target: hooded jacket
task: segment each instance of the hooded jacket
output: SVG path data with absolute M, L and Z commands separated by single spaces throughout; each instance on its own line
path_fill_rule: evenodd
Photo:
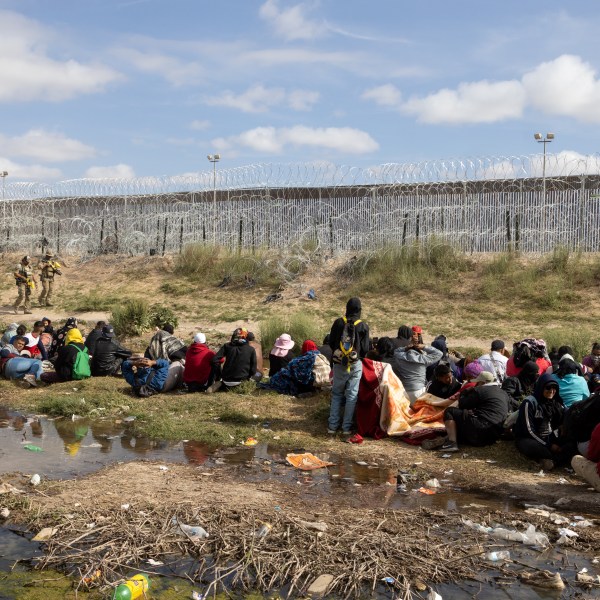
M 348 322 L 354 323 L 358 320 L 362 320 L 355 328 L 355 339 L 354 348 L 360 359 L 365 358 L 370 346 L 369 329 L 368 324 L 361 319 L 362 308 L 360 299 L 355 297 L 348 300 L 346 308 L 345 316 Z M 345 323 L 343 318 L 340 317 L 334 321 L 329 336 L 329 344 L 333 352 L 339 349 L 341 340 L 344 330 Z
M 555 375 L 544 374 L 537 381 L 532 395 L 526 397 L 520 405 L 517 420 L 513 428 L 513 432 L 516 439 L 530 438 L 547 447 L 552 430 L 558 427 L 562 420 L 564 409 L 557 390 L 553 399 L 548 399 L 543 396 L 544 387 L 550 382 L 559 383 Z
M 426 386 L 426 371 L 428 366 L 436 364 L 440 361 L 443 355 L 441 351 L 431 346 L 425 346 L 421 351 L 408 347 L 395 349 L 394 358 L 391 363 L 395 373 L 401 380 L 406 390 L 410 392 L 416 391 Z
M 257 362 L 256 353 L 253 347 L 248 344 L 246 340 L 235 339 L 230 342 L 224 344 L 212 359 L 212 364 L 217 371 L 221 371 L 221 378 L 223 382 L 241 382 L 250 379 L 256 372 Z M 226 363 L 221 368 L 221 362 L 224 357 Z
M 183 379 L 186 384 L 193 383 L 197 383 L 201 385 L 205 385 L 209 379 L 211 374 L 212 366 L 211 362 L 215 354 L 206 344 L 194 342 L 187 349 L 185 360 L 185 366 L 183 375 Z

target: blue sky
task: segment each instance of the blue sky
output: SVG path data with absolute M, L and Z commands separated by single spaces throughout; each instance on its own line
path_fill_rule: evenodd
M 325 162 L 362 167 L 456 157 L 514 156 L 540 152 L 532 133 L 553 131 L 557 137 L 547 150 L 569 157 L 597 153 L 600 128 L 600 14 L 594 1 L 506 0 L 502 2 L 415 0 L 231 0 L 217 3 L 200 0 L 0 0 L 0 171 L 9 170 L 9 181 L 53 181 L 86 177 L 133 177 L 178 175 L 209 171 L 208 153 L 221 152 L 220 169 L 260 163 Z

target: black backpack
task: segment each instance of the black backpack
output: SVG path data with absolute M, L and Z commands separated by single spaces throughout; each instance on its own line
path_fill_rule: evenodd
M 585 442 L 590 440 L 592 432 L 596 426 L 600 423 L 600 393 L 594 393 L 584 400 L 572 404 L 565 413 L 563 425 L 565 436 L 578 442 Z
M 340 348 L 334 349 L 333 362 L 346 367 L 347 371 L 350 371 L 350 366 L 358 361 L 359 357 L 356 351 L 355 346 L 357 332 L 356 331 L 356 325 L 362 322 L 360 319 L 353 322 L 348 321 L 347 317 L 343 317 L 344 322 L 344 326 L 340 340 Z
M 516 346 L 513 355 L 513 359 L 514 365 L 518 368 L 523 367 L 526 362 L 534 360 L 532 355 L 531 348 L 525 344 L 521 343 Z

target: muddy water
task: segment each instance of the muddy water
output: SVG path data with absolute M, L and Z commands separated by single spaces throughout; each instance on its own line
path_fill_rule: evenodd
M 464 493 L 453 481 L 450 468 L 440 480 L 441 487 L 431 496 L 417 491 L 424 482 L 411 476 L 418 471 L 418 465 L 407 464 L 402 470 L 407 473 L 406 493 L 398 493 L 396 489 L 396 472 L 378 464 L 363 464 L 331 454 L 319 453 L 320 458 L 336 463 L 331 467 L 310 472 L 300 472 L 285 462 L 286 452 L 263 444 L 247 447 L 212 449 L 195 441 L 167 442 L 134 436 L 128 420 L 103 419 L 91 421 L 83 419 L 51 419 L 41 416 L 30 416 L 0 409 L 0 475 L 5 472 L 39 473 L 44 479 L 72 478 L 95 471 L 108 464 L 142 459 L 190 464 L 212 469 L 226 466 L 236 471 L 241 479 L 250 482 L 275 479 L 296 484 L 300 495 L 309 499 L 316 496 L 329 497 L 343 496 L 361 506 L 401 509 L 425 506 L 447 511 L 456 511 L 473 504 L 506 511 L 518 511 L 520 506 L 518 498 L 501 499 Z M 481 582 L 465 582 L 460 585 L 440 585 L 436 588 L 445 600 L 449 598 L 524 599 L 593 598 L 600 597 L 600 590 L 585 591 L 583 596 L 577 588 L 567 589 L 564 593 L 538 590 L 506 578 L 490 564 L 490 570 L 481 574 Z M 587 557 L 551 548 L 543 554 L 520 545 L 510 546 L 511 557 L 536 568 L 560 569 L 564 579 L 573 581 L 578 570 L 586 566 L 591 574 L 598 572 L 598 566 Z M 25 564 L 40 554 L 39 544 L 30 541 L 31 535 L 11 526 L 0 529 L 0 598 L 19 598 L 17 593 L 3 593 L 2 579 L 18 559 Z M 182 559 L 164 572 L 158 588 L 165 590 L 179 580 L 172 579 L 173 573 L 183 574 L 189 566 L 189 559 Z M 377 598 L 392 598 L 391 590 L 383 585 L 376 592 Z M 30 443 L 43 450 L 36 452 L 24 448 Z M 152 597 L 160 598 L 162 594 L 158 590 Z

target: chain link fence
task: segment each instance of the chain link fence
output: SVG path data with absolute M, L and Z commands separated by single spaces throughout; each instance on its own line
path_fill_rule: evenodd
M 439 161 L 410 164 L 391 164 L 369 169 L 336 166 L 331 164 L 257 165 L 177 177 L 122 180 L 72 180 L 52 184 L 3 182 L 0 216 L 0 249 L 35 253 L 49 247 L 58 252 L 94 255 L 102 253 L 159 254 L 179 252 L 186 243 L 212 242 L 233 248 L 281 248 L 305 239 L 329 252 L 371 249 L 385 244 L 404 245 L 436 237 L 469 252 L 499 252 L 511 246 L 528 253 L 546 252 L 557 246 L 596 252 L 600 241 L 600 157 L 570 158 L 561 154 L 542 156 Z

